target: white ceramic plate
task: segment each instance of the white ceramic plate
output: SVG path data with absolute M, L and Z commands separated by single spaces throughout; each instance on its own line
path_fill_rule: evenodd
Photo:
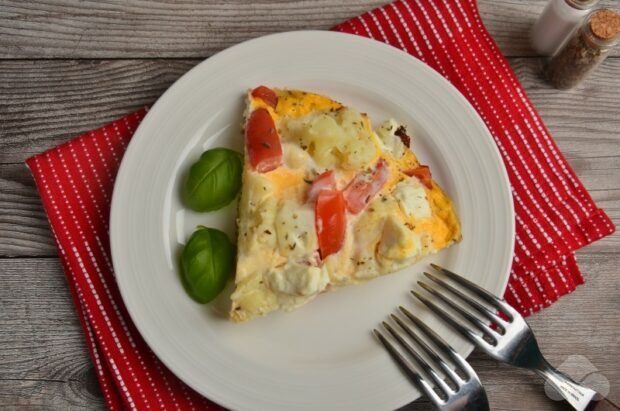
M 413 308 L 465 356 L 472 348 L 417 304 L 408 294 L 429 260 L 398 273 L 323 295 L 294 313 L 278 313 L 244 324 L 233 324 L 226 319 L 227 293 L 208 306 L 197 305 L 185 294 L 175 268 L 175 255 L 198 223 L 234 233 L 235 204 L 214 213 L 197 214 L 185 209 L 179 200 L 179 183 L 188 167 L 206 149 L 223 146 L 242 150 L 241 122 L 246 90 L 260 84 L 303 89 L 323 93 L 369 114 L 375 125 L 391 116 L 408 125 L 421 162 L 429 164 L 436 179 L 454 200 L 462 222 L 463 242 L 430 259 L 463 274 L 501 296 L 506 286 L 513 249 L 514 227 L 513 206 L 506 173 L 489 131 L 467 101 L 444 79 L 420 61 L 385 44 L 350 35 L 328 32 L 294 32 L 267 36 L 240 44 L 209 58 L 182 77 L 158 101 L 137 130 L 126 153 L 116 181 L 111 214 L 111 240 L 113 260 L 123 299 L 135 324 L 153 351 L 179 378 L 210 399 L 231 409 L 274 410 L 337 409 L 364 410 L 394 409 L 419 397 L 369 332 L 399 304 Z

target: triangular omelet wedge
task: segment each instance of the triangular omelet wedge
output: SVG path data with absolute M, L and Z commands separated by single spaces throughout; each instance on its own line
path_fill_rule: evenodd
M 272 89 L 262 86 L 248 92 L 245 128 L 245 159 L 238 220 L 238 253 L 235 283 L 237 288 L 232 295 L 231 320 L 240 322 L 278 310 L 290 311 L 310 301 L 321 293 L 340 286 L 360 283 L 407 266 L 460 240 L 460 224 L 452 202 L 432 178 L 428 167 L 421 165 L 410 148 L 411 141 L 404 126 L 390 119 L 374 132 L 366 115 L 321 95 L 296 90 Z

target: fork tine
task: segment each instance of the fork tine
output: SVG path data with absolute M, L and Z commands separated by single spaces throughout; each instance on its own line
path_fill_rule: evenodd
M 439 348 L 448 353 L 452 361 L 457 365 L 470 377 L 476 375 L 473 369 L 465 359 L 459 354 L 440 336 L 420 319 L 405 308 L 399 305 L 399 309 L 425 333 Z M 449 370 L 454 373 L 452 369 Z M 457 374 L 457 377 L 461 378 Z
M 443 402 L 443 401 L 432 388 L 421 376 L 416 370 L 412 368 L 402 355 L 387 339 L 382 333 L 375 329 L 372 331 L 386 349 L 390 355 L 401 369 L 414 383 L 417 387 L 421 389 L 438 408 Z
M 446 282 L 438 278 L 434 275 L 425 271 L 424 274 L 425 276 L 440 286 L 446 289 L 466 303 L 471 306 L 484 316 L 491 321 L 495 323 L 499 326 L 505 331 L 506 321 L 473 299 L 463 293 L 462 292 Z
M 458 376 L 438 354 L 422 340 L 412 328 L 407 325 L 396 315 L 392 314 L 391 316 L 396 323 L 429 355 L 434 362 L 440 366 L 443 370 L 457 386 L 461 383 L 462 379 Z M 456 354 L 444 341 L 444 344 L 438 344 L 439 349 L 448 354 L 451 358 Z M 406 310 L 402 307 L 400 307 L 401 311 Z M 412 316 L 414 314 L 408 313 Z
M 421 320 L 403 306 L 399 306 L 400 311 L 427 335 L 431 338 L 431 340 L 443 350 L 449 353 L 452 359 L 457 355 L 455 350 L 444 340 L 434 331 L 429 327 Z
M 473 343 L 478 346 L 488 351 L 490 344 L 481 337 L 473 332 L 468 328 L 459 323 L 454 317 L 422 295 L 414 290 L 410 292 L 434 312 L 447 322 L 454 328 Z
M 483 299 L 508 316 L 510 322 L 514 319 L 514 310 L 506 302 L 472 282 L 453 272 L 433 263 L 429 264 L 435 269 L 439 271 L 454 281 L 460 284 L 470 290 Z
M 474 325 L 481 331 L 486 335 L 492 339 L 494 344 L 497 344 L 496 333 L 492 329 L 481 321 L 476 317 L 455 303 L 446 296 L 441 292 L 418 280 L 418 284 L 427 291 L 438 298 L 444 302 Z
M 452 391 L 451 389 L 439 375 L 435 371 L 416 351 L 409 343 L 386 322 L 382 322 L 382 324 L 385 328 L 400 344 L 416 361 L 425 372 L 431 376 L 436 385 L 440 388 L 444 395 L 448 396 Z

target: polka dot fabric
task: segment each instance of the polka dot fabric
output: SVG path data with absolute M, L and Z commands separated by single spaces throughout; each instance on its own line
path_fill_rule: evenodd
M 606 214 L 597 207 L 558 149 L 507 62 L 484 27 L 474 0 L 411 0 L 394 2 L 338 25 L 334 30 L 368 37 L 394 46 L 422 60 L 450 81 L 467 98 L 487 125 L 499 149 L 509 174 L 516 211 L 516 235 L 515 254 L 505 298 L 523 314 L 528 315 L 549 305 L 584 282 L 574 256 L 575 250 L 612 233 L 615 228 Z M 221 409 L 179 381 L 151 352 L 133 325 L 122 303 L 111 263 L 108 231 L 110 204 L 115 176 L 128 142 L 148 109 L 144 108 L 121 119 L 27 160 L 40 193 L 106 403 L 110 409 Z

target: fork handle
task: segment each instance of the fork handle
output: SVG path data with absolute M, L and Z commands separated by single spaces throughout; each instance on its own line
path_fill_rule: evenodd
M 604 398 L 604 399 L 598 401 L 593 399 L 586 407 L 583 411 L 616 411 L 620 410 L 620 407 L 614 404 L 610 401 Z
M 597 395 L 596 391 L 581 385 L 573 380 L 567 375 L 560 372 L 554 368 L 542 357 L 540 365 L 536 370 L 558 393 L 562 395 L 567 402 L 576 410 L 587 411 L 620 411 L 620 408 L 606 399 L 596 400 Z
M 598 394 L 594 391 L 575 382 L 568 376 L 558 371 L 549 364 L 543 358 L 542 366 L 537 370 L 571 405 L 575 410 L 592 411 L 620 411 L 620 407 L 614 404 L 610 401 L 604 398 L 598 400 L 594 399 Z M 588 397 L 592 398 L 586 405 L 582 401 Z

